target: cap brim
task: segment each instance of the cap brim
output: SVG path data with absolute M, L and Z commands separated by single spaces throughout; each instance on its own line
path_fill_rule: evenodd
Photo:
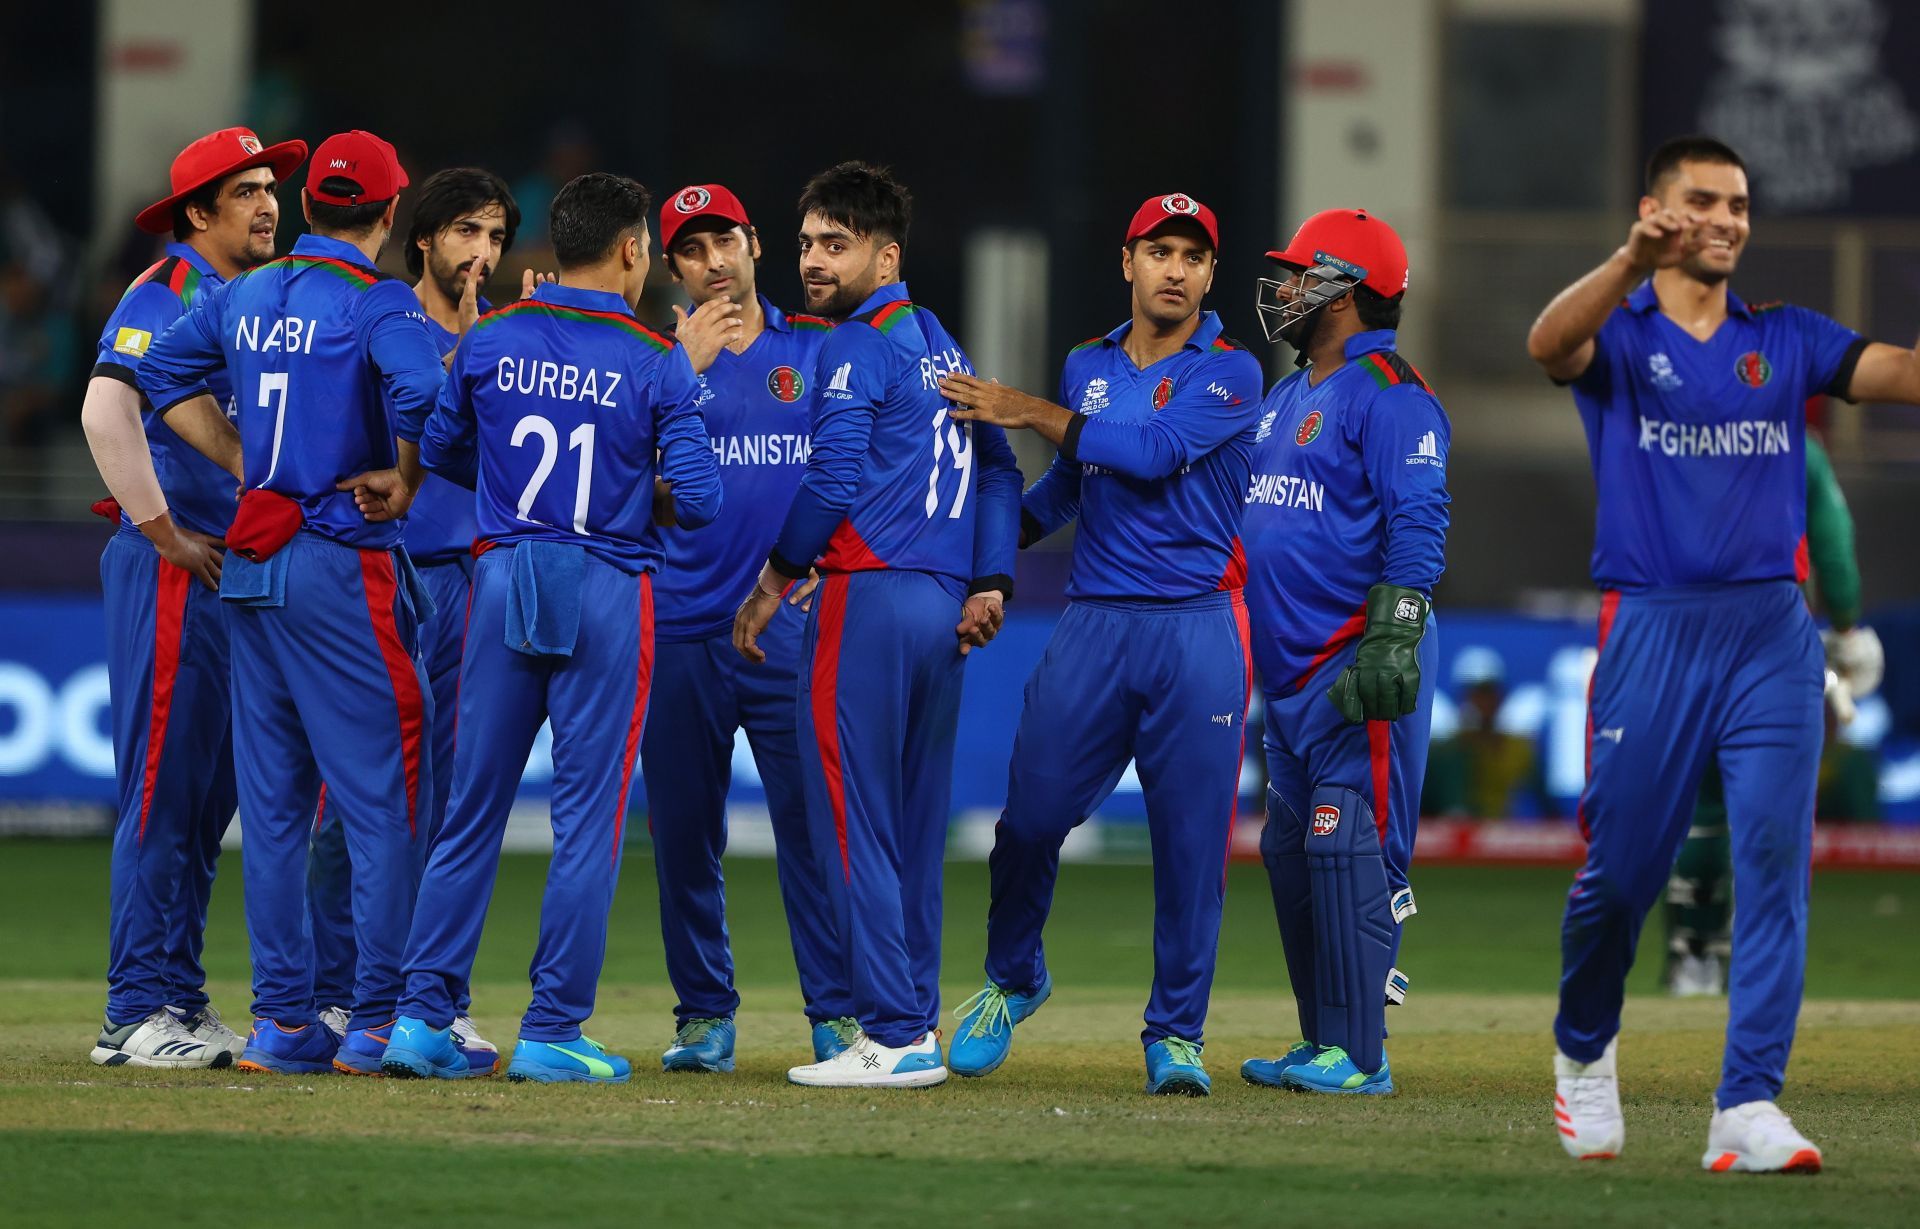
M 1148 239 L 1162 232 L 1177 226 L 1188 228 L 1196 231 L 1207 240 L 1213 250 L 1217 252 L 1219 244 L 1216 233 L 1209 229 L 1199 218 L 1188 215 L 1181 215 L 1158 219 L 1150 225 L 1135 231 L 1124 240 L 1123 246 L 1131 244 L 1137 240 Z
M 295 139 L 264 148 L 258 153 L 238 161 L 198 182 L 143 209 L 134 219 L 136 227 L 144 232 L 158 235 L 171 233 L 173 207 L 206 185 L 242 171 L 261 166 L 270 167 L 278 181 L 286 181 L 307 158 L 308 148 L 305 142 Z

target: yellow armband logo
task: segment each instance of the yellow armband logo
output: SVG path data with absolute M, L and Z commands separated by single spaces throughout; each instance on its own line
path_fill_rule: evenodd
M 149 331 L 132 328 L 123 327 L 118 329 L 113 347 L 113 351 L 142 358 L 152 342 L 152 335 Z

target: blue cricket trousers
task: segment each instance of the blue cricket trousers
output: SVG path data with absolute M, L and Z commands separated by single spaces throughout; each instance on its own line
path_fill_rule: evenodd
M 649 808 L 667 972 L 679 1000 L 675 1010 L 678 1021 L 732 1016 L 739 1005 L 725 915 L 725 889 L 721 860 L 727 841 L 726 805 L 736 730 L 745 730 L 763 786 L 776 843 L 777 875 L 786 912 L 806 1015 L 815 1023 L 854 1014 L 830 918 L 831 910 L 808 828 L 797 735 L 798 668 L 806 615 L 783 602 L 759 642 L 768 660 L 755 666 L 733 649 L 730 633 L 702 640 L 659 644 L 656 650 L 653 706 L 662 719 L 649 722 L 643 738 L 641 760 Z
M 314 963 L 307 899 L 309 844 L 321 780 L 328 782 L 328 821 L 341 824 L 351 864 L 353 929 L 359 956 L 351 1004 L 353 1029 L 376 1027 L 393 1019 L 404 939 L 413 908 L 416 872 L 433 772 L 428 734 L 433 704 L 415 657 L 417 622 L 404 562 L 394 550 L 357 550 L 303 530 L 282 548 L 285 584 L 283 605 L 231 604 L 234 754 L 244 838 L 243 870 L 254 979 L 254 1016 L 295 1028 L 315 1020 Z
M 450 802 L 428 858 L 406 947 L 406 988 L 398 1011 L 440 1028 L 450 1025 L 469 980 L 497 873 L 503 835 L 529 753 L 543 720 L 552 722 L 554 771 L 550 804 L 554 843 L 531 970 L 532 998 L 518 1035 L 544 1043 L 575 1040 L 593 1010 L 623 846 L 628 797 L 649 699 L 654 647 L 651 575 L 631 574 L 589 555 L 580 584 L 578 631 L 571 656 L 529 655 L 505 646 L 514 545 L 489 549 L 477 563 L 459 690 L 459 729 Z
M 1069 604 L 1028 682 L 1009 771 L 1008 797 L 990 857 L 987 978 L 1010 992 L 1031 990 L 1045 976 L 1042 930 L 1051 906 L 1064 839 L 1112 792 L 1130 759 L 1135 762 L 1145 797 L 1154 869 L 1154 981 L 1145 1014 L 1144 1044 L 1174 1036 L 1201 1043 L 1216 958 L 1252 675 L 1247 610 L 1240 590 L 1175 601 L 1075 600 Z
M 1717 763 L 1724 784 L 1737 896 L 1726 1046 L 1716 1102 L 1721 1108 L 1776 1096 L 1782 1088 L 1803 989 L 1814 799 L 1823 731 L 1823 652 L 1798 586 L 1786 581 L 1605 595 L 1589 713 L 1589 775 L 1579 812 L 1589 851 L 1570 891 L 1562 931 L 1563 965 L 1555 1037 L 1562 1052 L 1581 1062 L 1596 1059 L 1618 1032 L 1624 988 L 1644 917 L 1660 896 L 1687 831 L 1703 772 L 1710 760 Z
M 215 593 L 161 557 L 143 538 L 116 532 L 103 552 L 101 570 L 108 630 L 108 663 L 117 799 L 110 888 L 107 1018 L 115 1024 L 131 1023 L 169 1004 L 191 1013 L 207 1003 L 200 957 L 219 843 L 236 807 L 232 757 L 227 614 Z
M 474 562 L 469 554 L 418 565 L 418 575 L 434 605 L 434 611 L 419 622 L 419 656 L 434 701 L 430 735 L 432 762 L 436 767 L 420 852 L 421 865 L 444 816 L 452 779 L 460 666 Z M 314 822 L 309 879 L 309 900 L 316 966 L 315 1000 L 318 1006 L 344 1006 L 351 1002 L 357 954 L 353 939 L 350 867 L 342 828 L 327 820 L 324 782 Z M 470 991 L 462 985 L 457 1011 L 465 1014 L 470 1004 Z
M 938 1025 L 944 848 L 949 824 L 954 747 L 964 664 L 955 633 L 965 593 L 957 581 L 920 572 L 879 570 L 828 574 L 816 592 L 806 629 L 798 707 L 799 740 L 812 841 L 832 910 L 840 969 L 862 1028 L 883 1046 L 904 1047 Z

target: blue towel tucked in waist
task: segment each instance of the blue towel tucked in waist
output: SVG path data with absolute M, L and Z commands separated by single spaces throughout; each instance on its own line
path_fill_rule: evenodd
M 585 548 L 569 544 L 525 539 L 513 545 L 504 642 L 507 648 L 529 655 L 570 656 L 574 648 L 580 623 L 581 596 L 587 560 Z
M 425 624 L 437 611 L 437 605 L 412 559 L 402 546 L 393 550 L 400 591 L 412 608 L 416 626 Z
M 242 605 L 261 607 L 281 607 L 285 605 L 287 566 L 292 551 L 284 549 L 273 552 L 264 562 L 254 562 L 233 551 L 225 552 L 219 593 L 222 600 Z

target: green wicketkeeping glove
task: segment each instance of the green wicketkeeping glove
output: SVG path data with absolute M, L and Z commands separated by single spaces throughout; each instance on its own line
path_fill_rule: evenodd
M 1415 590 L 1377 583 L 1368 592 L 1365 628 L 1353 662 L 1340 673 L 1326 695 L 1349 723 L 1358 724 L 1368 720 L 1392 721 L 1415 710 L 1421 681 L 1417 653 L 1430 610 L 1430 601 Z

